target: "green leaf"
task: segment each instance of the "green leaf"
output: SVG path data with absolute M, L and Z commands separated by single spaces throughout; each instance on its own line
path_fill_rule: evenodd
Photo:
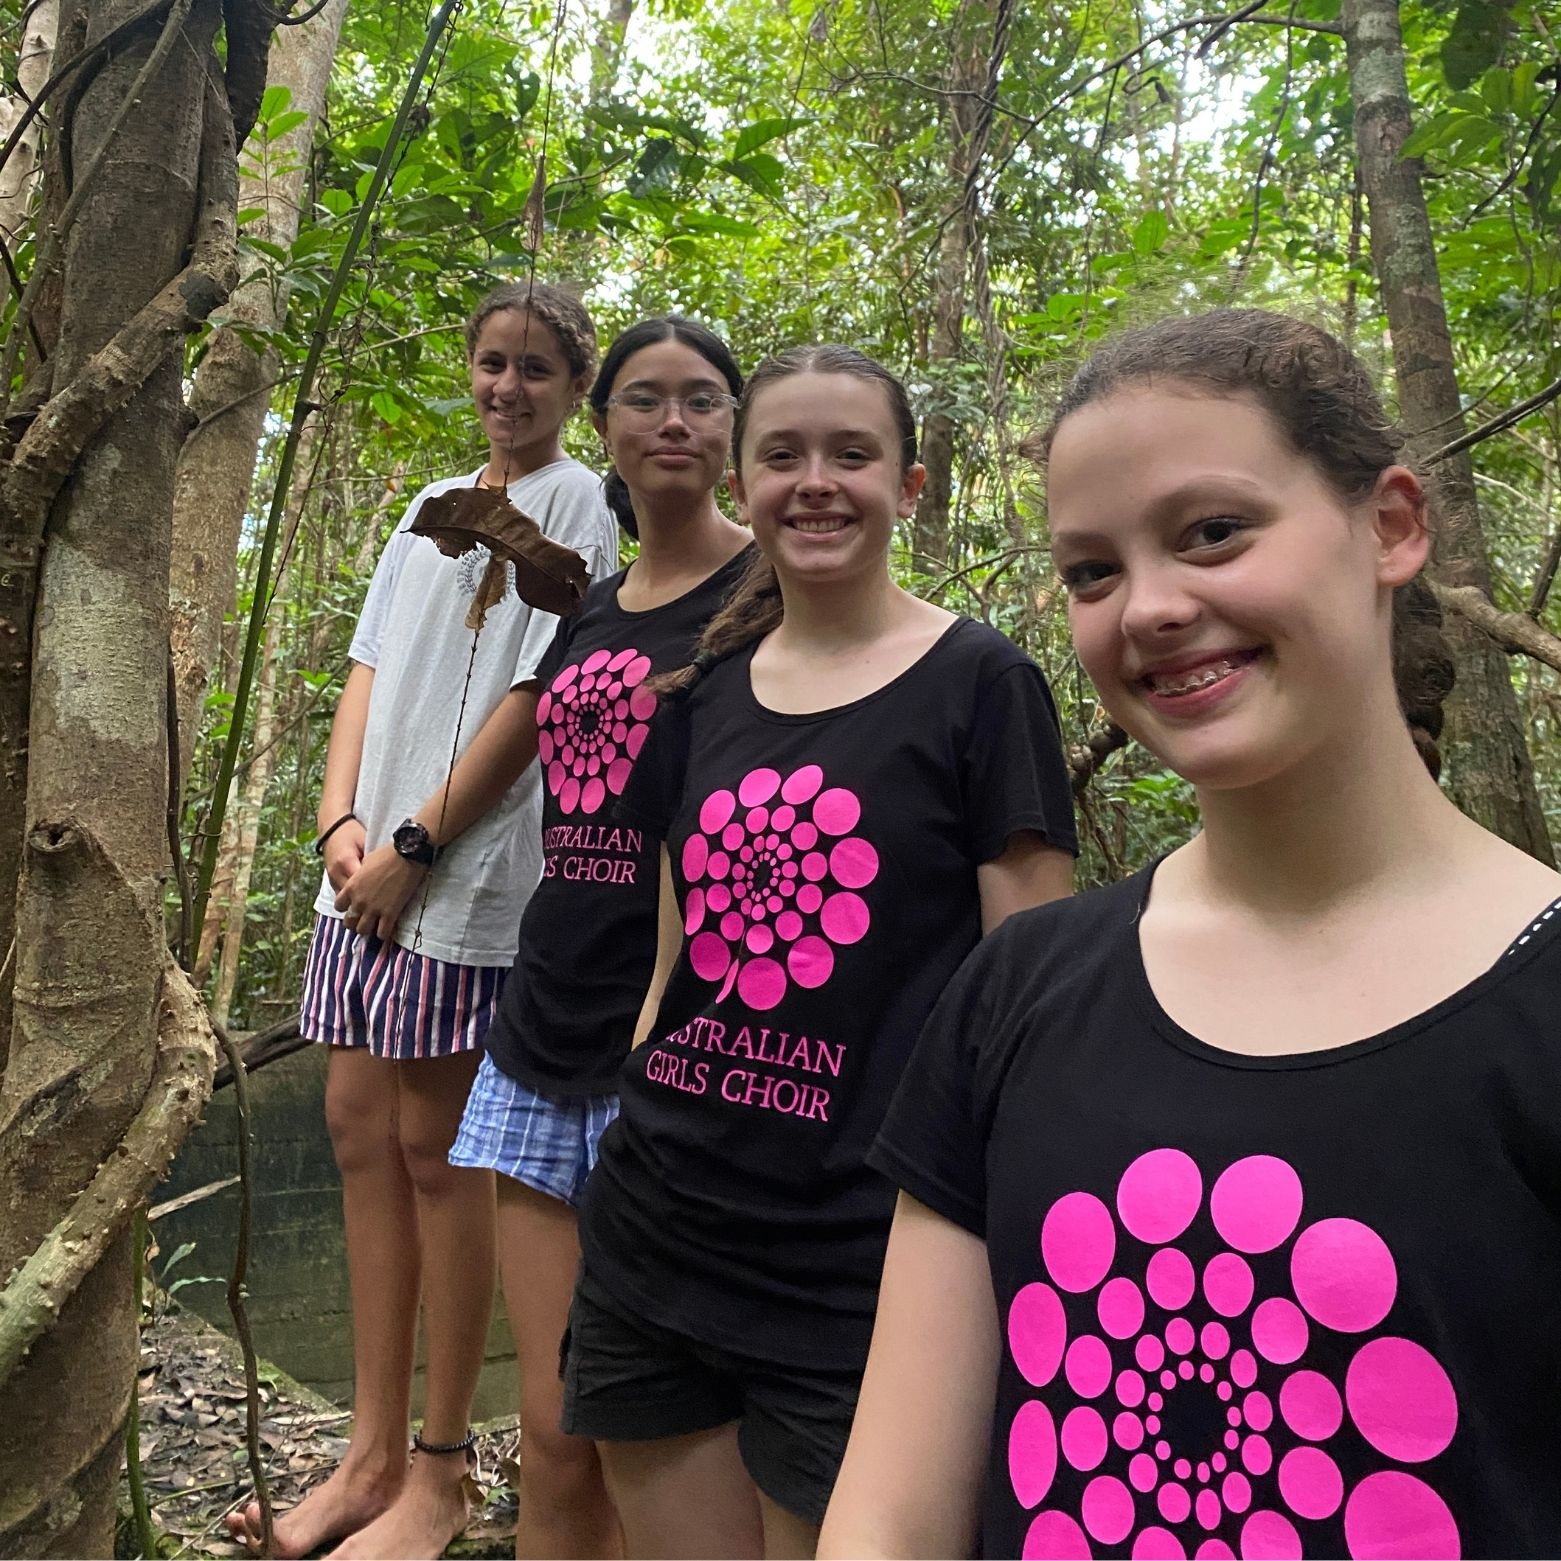
M 265 123 L 265 133 L 268 139 L 277 139 L 306 122 L 309 116 L 306 111 L 293 111 L 279 115 Z
M 328 188 L 319 193 L 318 202 L 332 215 L 338 217 L 344 216 L 353 209 L 355 203 L 351 194 L 344 190 L 336 188 Z
M 1444 74 L 1449 86 L 1459 90 L 1470 87 L 1491 67 L 1499 61 L 1510 30 L 1512 0 L 1461 0 L 1451 31 L 1442 45 L 1441 58 Z
M 1486 108 L 1493 114 L 1503 114 L 1512 108 L 1513 94 L 1513 78 L 1511 72 L 1498 66 L 1487 71 L 1480 83 L 1480 94 Z
M 639 197 L 668 188 L 675 184 L 682 167 L 683 155 L 674 141 L 663 136 L 645 143 L 637 160 L 636 167 L 625 183 L 630 194 Z
M 737 137 L 733 155 L 738 161 L 745 158 L 762 146 L 808 123 L 807 119 L 799 117 L 761 119 L 744 127 Z
M 237 213 L 236 220 L 239 226 L 258 220 L 266 215 L 266 209 L 262 207 L 241 208 Z
M 720 166 L 760 194 L 774 200 L 780 200 L 783 195 L 784 167 L 776 158 L 767 153 L 760 152 L 748 158 L 723 161 Z
M 270 85 L 264 89 L 258 114 L 258 123 L 267 124 L 277 115 L 286 110 L 292 99 L 291 89 L 284 85 Z
M 402 408 L 393 394 L 381 389 L 370 396 L 370 405 L 386 424 L 395 425 L 402 417 Z
M 1140 256 L 1150 256 L 1161 247 L 1169 236 L 1170 224 L 1164 213 L 1158 210 L 1152 210 L 1143 215 L 1133 229 L 1132 238 L 1133 250 Z

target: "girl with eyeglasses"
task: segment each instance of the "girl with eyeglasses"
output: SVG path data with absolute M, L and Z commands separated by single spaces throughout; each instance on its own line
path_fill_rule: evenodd
M 575 1207 L 601 1136 L 617 1110 L 617 1078 L 655 960 L 658 881 L 656 841 L 613 816 L 657 706 L 647 682 L 656 670 L 681 666 L 742 572 L 750 538 L 715 505 L 715 490 L 725 476 L 740 371 L 725 343 L 697 322 L 672 316 L 646 319 L 622 333 L 607 352 L 590 394 L 593 420 L 614 466 L 607 480 L 608 503 L 640 549 L 630 567 L 593 585 L 578 616 L 564 622 L 537 672 L 537 746 L 543 781 L 542 876 L 521 923 L 519 949 L 450 1161 L 498 1171 L 499 1260 L 521 1377 L 520 1493 L 516 1556 L 601 1557 L 622 1553 L 618 1529 L 592 1441 L 561 1433 L 558 1352 L 579 1260 Z

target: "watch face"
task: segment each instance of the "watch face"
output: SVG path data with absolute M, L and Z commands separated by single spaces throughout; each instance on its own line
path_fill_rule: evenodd
M 433 856 L 431 843 L 426 827 L 409 820 L 399 825 L 393 833 L 392 840 L 397 853 L 414 860 Z

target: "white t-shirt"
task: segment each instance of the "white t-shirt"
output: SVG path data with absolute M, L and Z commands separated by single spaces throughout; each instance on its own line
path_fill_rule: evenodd
M 439 791 L 452 767 L 511 688 L 532 678 L 559 620 L 519 601 L 511 567 L 508 589 L 475 636 L 464 621 L 490 557 L 483 547 L 456 559 L 444 557 L 430 539 L 407 530 L 425 499 L 474 482 L 480 471 L 431 483 L 418 494 L 380 556 L 348 654 L 375 671 L 353 811 L 365 827 L 369 851 L 388 842 L 395 828 Z M 438 960 L 468 965 L 510 965 L 515 957 L 520 918 L 541 870 L 540 769 L 533 763 L 500 802 L 443 851 L 423 887 L 411 897 L 397 927 L 395 942 Z M 604 501 L 601 479 L 577 461 L 564 458 L 508 484 L 510 501 L 537 520 L 546 535 L 580 553 L 593 580 L 617 568 L 617 527 Z M 335 918 L 335 889 L 323 878 L 315 910 Z

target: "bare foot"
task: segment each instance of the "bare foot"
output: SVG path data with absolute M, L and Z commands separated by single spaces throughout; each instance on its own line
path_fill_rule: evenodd
M 344 1462 L 319 1486 L 309 1492 L 297 1506 L 274 1517 L 272 1556 L 291 1559 L 306 1557 L 372 1523 L 392 1506 L 403 1484 L 404 1471 L 392 1473 L 370 1471 Z M 258 1502 L 251 1502 L 225 1519 L 230 1536 L 257 1556 L 263 1555 L 261 1511 Z
M 401 1558 L 415 1558 L 419 1561 L 438 1561 L 449 1544 L 464 1531 L 469 1518 L 468 1465 L 464 1456 L 416 1454 L 401 1492 L 381 1516 L 355 1532 L 330 1554 L 331 1561 L 397 1561 Z

